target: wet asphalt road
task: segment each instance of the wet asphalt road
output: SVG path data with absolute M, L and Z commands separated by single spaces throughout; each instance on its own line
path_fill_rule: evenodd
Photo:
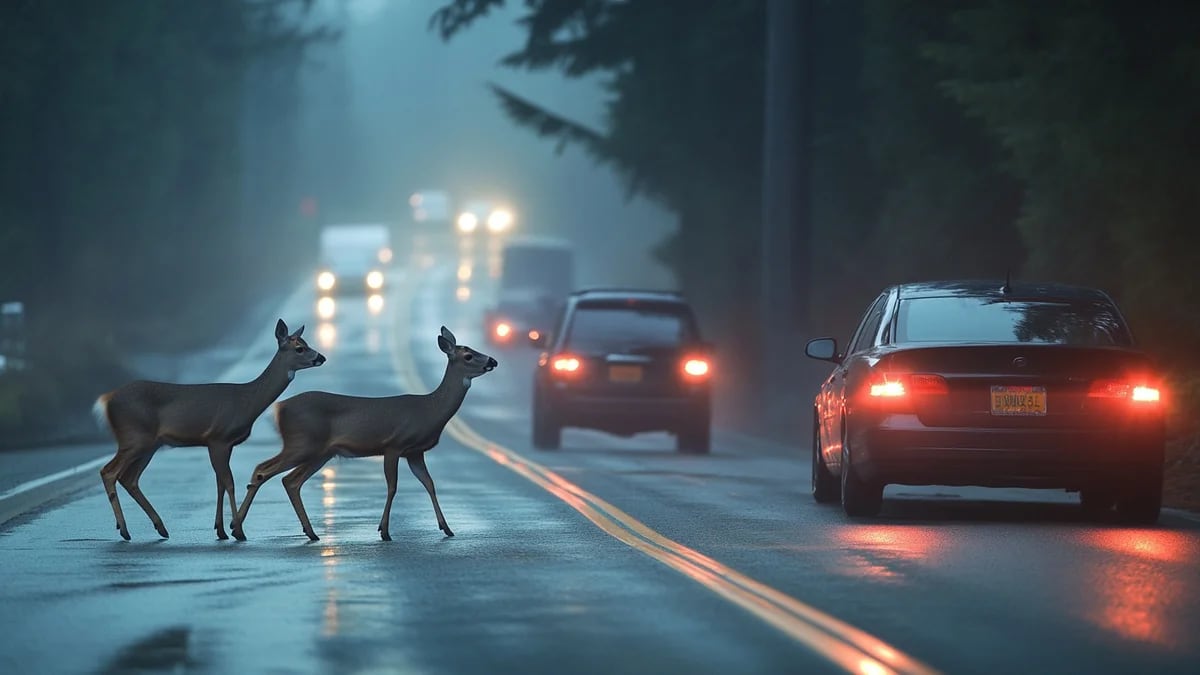
M 264 486 L 245 525 L 248 542 L 217 542 L 211 530 L 215 480 L 202 449 L 163 450 L 148 468 L 141 484 L 172 535 L 161 541 L 133 501 L 121 492 L 134 541 L 120 541 L 97 476 L 94 486 L 0 527 L 0 671 L 49 673 L 142 672 L 761 673 L 846 672 L 813 649 L 714 591 L 714 581 L 683 575 L 594 525 L 579 508 L 510 470 L 495 451 L 448 433 L 427 458 L 453 538 L 439 533 L 428 498 L 418 481 L 402 470 L 392 518 L 392 542 L 380 542 L 376 529 L 385 494 L 380 460 L 335 460 L 305 486 L 304 499 L 321 542 L 304 538 L 278 478 Z M 445 323 L 462 342 L 497 357 L 500 368 L 474 382 L 459 417 L 488 441 L 545 467 L 668 538 L 867 632 L 932 668 L 946 673 L 1195 672 L 1200 669 L 1200 524 L 1171 514 L 1157 528 L 1139 529 L 1083 521 L 1071 496 L 1029 491 L 890 488 L 882 517 L 849 523 L 837 508 L 818 507 L 808 495 L 808 446 L 789 447 L 719 431 L 711 457 L 677 456 L 665 434 L 624 439 L 568 430 L 561 452 L 533 451 L 527 434 L 531 352 L 493 349 L 480 340 L 480 286 L 469 299 L 456 294 L 455 267 L 434 265 L 408 277 L 412 295 L 391 293 L 377 315 L 360 298 L 340 300 L 333 321 L 318 321 L 308 289 L 298 289 L 279 312 L 290 324 L 307 322 L 306 338 L 330 358 L 324 367 L 300 372 L 284 397 L 314 388 L 373 396 L 433 388 L 445 363 L 436 346 L 437 327 Z M 279 449 L 268 415 L 232 458 L 239 500 L 252 467 Z M 262 370 L 274 345 L 268 325 L 258 345 L 219 379 L 244 382 Z M 866 663 L 857 672 L 884 672 Z

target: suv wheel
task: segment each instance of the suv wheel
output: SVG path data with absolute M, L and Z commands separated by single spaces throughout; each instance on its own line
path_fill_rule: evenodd
M 711 430 L 710 420 L 707 417 L 684 427 L 677 433 L 676 443 L 678 452 L 689 454 L 708 454 L 711 450 Z
M 532 441 L 534 446 L 540 449 L 555 450 L 561 448 L 561 426 L 542 401 L 540 396 L 535 396 L 535 402 L 532 413 Z

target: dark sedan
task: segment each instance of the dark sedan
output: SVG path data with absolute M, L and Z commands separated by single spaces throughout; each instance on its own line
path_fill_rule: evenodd
M 534 344 L 547 348 L 534 374 L 532 438 L 536 448 L 559 449 L 563 427 L 589 428 L 629 436 L 642 431 L 673 431 L 679 452 L 699 454 L 711 451 L 711 346 L 702 340 L 692 308 L 684 298 L 674 293 L 642 290 L 594 289 L 570 294 L 550 336 L 541 336 Z
M 872 516 L 880 511 L 884 487 L 889 484 L 1048 488 L 1079 491 L 1083 508 L 1096 514 L 1114 508 L 1130 522 L 1154 523 L 1161 508 L 1165 429 L 1160 379 L 1149 357 L 1137 349 L 1133 335 L 1114 301 L 1100 290 L 1076 286 L 995 281 L 948 281 L 896 285 L 874 298 L 844 351 L 829 337 L 809 341 L 806 355 L 837 365 L 821 387 L 814 406 L 813 496 L 819 502 L 840 502 L 848 516 Z

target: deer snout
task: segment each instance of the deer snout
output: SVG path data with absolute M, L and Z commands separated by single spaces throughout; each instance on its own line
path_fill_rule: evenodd
M 326 358 L 323 354 L 318 354 L 313 362 L 313 366 L 319 366 L 326 362 Z
M 489 357 L 487 363 L 485 367 L 485 371 L 489 372 L 494 369 L 499 365 L 495 358 Z

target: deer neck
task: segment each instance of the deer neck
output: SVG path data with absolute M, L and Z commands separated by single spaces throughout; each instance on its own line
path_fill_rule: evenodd
M 455 367 L 453 363 L 448 363 L 443 377 L 437 388 L 428 395 L 436 411 L 438 421 L 443 426 L 454 416 L 461 406 L 470 387 L 471 381 L 461 370 Z
M 275 400 L 279 397 L 291 382 L 295 375 L 294 371 L 288 369 L 282 352 L 277 351 L 271 361 L 260 375 L 246 385 L 249 389 L 252 406 L 257 410 L 256 417 L 260 414 Z

